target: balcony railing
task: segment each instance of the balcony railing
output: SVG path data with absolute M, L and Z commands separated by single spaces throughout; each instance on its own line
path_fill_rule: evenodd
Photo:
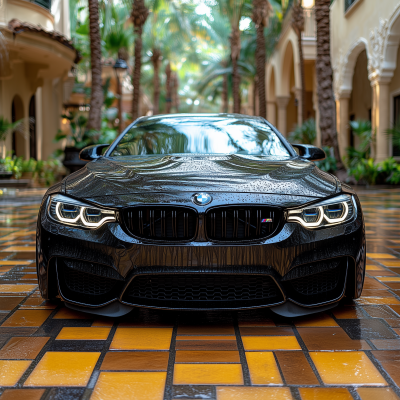
M 39 5 L 48 10 L 51 10 L 51 0 L 27 0 L 29 1 L 38 5 Z
M 315 38 L 316 36 L 315 12 L 314 8 L 304 8 L 304 28 L 303 35 L 302 33 L 303 38 Z
M 358 0 L 345 0 L 345 13 L 354 3 Z

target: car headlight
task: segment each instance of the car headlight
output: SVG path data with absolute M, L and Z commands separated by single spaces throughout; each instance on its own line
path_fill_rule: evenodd
M 309 229 L 331 226 L 349 221 L 356 215 L 356 207 L 352 196 L 348 195 L 340 195 L 340 196 L 327 200 L 305 207 L 288 211 L 287 218 L 287 222 L 296 222 Z
M 116 220 L 115 212 L 111 210 L 107 210 L 98 208 L 67 197 L 62 195 L 55 195 L 50 198 L 50 204 L 48 210 L 49 216 L 54 220 L 60 223 L 73 226 L 95 229 L 108 222 L 115 222 Z

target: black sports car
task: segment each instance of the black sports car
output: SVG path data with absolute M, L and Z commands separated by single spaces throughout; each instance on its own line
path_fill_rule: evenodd
M 284 316 L 304 315 L 331 308 L 345 296 L 354 299 L 361 295 L 365 272 L 365 231 L 361 206 L 356 193 L 332 175 L 317 168 L 313 161 L 324 159 L 326 154 L 319 148 L 308 145 L 292 145 L 272 126 L 262 118 L 228 114 L 177 114 L 140 118 L 126 129 L 111 145 L 92 146 L 81 150 L 81 159 L 93 161 L 49 189 L 43 199 L 39 214 L 37 230 L 37 269 L 41 294 L 47 300 L 60 295 L 68 307 L 97 314 L 112 316 L 123 315 L 135 307 L 190 310 L 243 309 L 267 307 Z

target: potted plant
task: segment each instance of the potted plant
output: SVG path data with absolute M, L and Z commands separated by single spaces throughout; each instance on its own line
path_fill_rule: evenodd
M 77 171 L 88 163 L 79 159 L 79 154 L 82 148 L 90 144 L 90 136 L 86 130 L 87 118 L 85 115 L 74 112 L 67 113 L 61 116 L 70 122 L 70 132 L 66 133 L 60 130 L 57 133 L 54 141 L 59 142 L 66 139 L 66 146 L 64 150 L 64 158 L 63 165 L 70 170 L 71 173 Z
M 22 125 L 22 120 L 11 123 L 6 119 L 0 116 L 0 175 L 0 179 L 10 179 L 13 175 L 11 164 L 10 166 L 11 158 L 6 161 L 5 146 L 5 141 L 8 135 L 15 130 L 19 129 Z
M 22 173 L 21 178 L 24 179 L 33 179 L 33 177 L 36 167 L 36 160 L 32 158 L 28 159 L 30 160 L 23 160 L 22 163 Z

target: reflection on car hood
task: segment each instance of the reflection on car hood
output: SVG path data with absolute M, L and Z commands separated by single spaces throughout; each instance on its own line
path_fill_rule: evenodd
M 89 164 L 84 168 L 66 178 L 65 187 L 66 194 L 82 198 L 92 198 L 96 196 L 119 195 L 132 193 L 156 192 L 167 193 L 188 192 L 192 193 L 204 191 L 213 192 L 242 193 L 267 193 L 314 197 L 325 197 L 339 191 L 337 178 L 318 169 L 313 163 L 296 158 L 287 158 L 266 156 L 232 155 L 189 155 L 157 155 L 101 158 Z

